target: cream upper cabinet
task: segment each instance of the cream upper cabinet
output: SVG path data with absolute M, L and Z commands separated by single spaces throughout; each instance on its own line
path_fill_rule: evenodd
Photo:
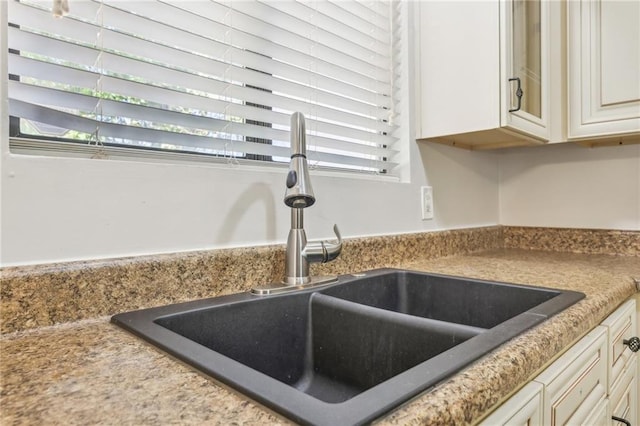
M 640 2 L 636 0 L 575 0 L 567 3 L 568 97 L 568 138 L 575 140 L 590 138 L 599 138 L 616 135 L 634 135 L 640 139 Z
M 430 1 L 417 3 L 420 35 L 418 53 L 420 59 L 417 74 L 420 78 L 418 139 L 425 139 L 470 148 L 488 148 L 546 142 L 549 138 L 548 122 L 549 112 L 549 4 L 545 1 L 521 0 L 495 0 L 491 1 Z

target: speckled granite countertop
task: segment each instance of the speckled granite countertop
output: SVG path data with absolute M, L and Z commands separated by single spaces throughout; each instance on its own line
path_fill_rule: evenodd
M 224 388 L 109 323 L 108 316 L 2 335 L 0 369 L 2 381 L 0 424 L 19 424 L 287 424 L 288 422 L 242 396 Z M 595 326 L 621 303 L 636 292 L 633 277 L 640 277 L 640 258 L 603 255 L 576 254 L 508 249 L 499 249 L 478 253 L 409 262 L 401 265 L 410 269 L 582 291 L 587 295 L 586 299 L 494 351 L 429 392 L 417 397 L 381 420 L 380 424 L 465 424 L 477 420 L 498 401 L 523 384 L 555 356 L 586 332 Z

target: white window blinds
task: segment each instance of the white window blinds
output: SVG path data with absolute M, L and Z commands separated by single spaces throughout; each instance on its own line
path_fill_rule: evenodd
M 73 146 L 69 142 L 213 156 L 235 161 L 254 160 L 273 162 L 289 160 L 289 120 L 292 112 L 301 111 L 307 119 L 309 161 L 312 165 L 386 173 L 393 169 L 394 121 L 397 121 L 394 94 L 394 54 L 398 49 L 394 28 L 398 4 L 390 1 L 226 1 L 188 0 L 167 1 L 71 0 L 69 14 L 62 19 L 52 17 L 52 1 L 10 0 L 8 5 L 9 73 L 10 114 L 12 118 L 12 136 L 32 137 L 46 135 L 46 145 Z

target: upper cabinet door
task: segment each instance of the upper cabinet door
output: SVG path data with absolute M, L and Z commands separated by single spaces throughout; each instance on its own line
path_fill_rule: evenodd
M 549 49 L 549 5 L 547 1 L 516 0 L 503 0 L 500 5 L 501 21 L 501 41 L 504 55 L 501 59 L 501 87 L 502 93 L 501 118 L 504 126 L 510 127 L 545 140 L 549 138 L 548 118 L 549 114 L 549 74 L 548 69 Z
M 640 134 L 640 2 L 624 0 L 582 0 L 568 2 L 568 94 L 569 120 L 568 137 L 572 139 L 581 139 L 615 135 Z
M 443 1 L 420 1 L 414 4 L 419 10 L 416 26 L 419 33 L 418 74 L 420 80 L 419 123 L 417 138 L 473 149 L 485 149 L 548 142 L 549 61 L 548 56 L 548 2 L 538 0 Z

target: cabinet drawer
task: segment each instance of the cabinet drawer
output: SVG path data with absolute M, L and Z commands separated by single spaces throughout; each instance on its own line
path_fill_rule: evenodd
M 636 312 L 635 300 L 629 300 L 622 305 L 601 324 L 608 328 L 609 351 L 608 356 L 608 389 L 611 390 L 619 379 L 624 369 L 631 360 L 635 360 L 635 354 L 628 347 L 623 344 L 623 341 L 637 335 Z
M 607 382 L 607 327 L 598 326 L 572 347 L 534 380 L 545 386 L 544 399 L 544 425 L 552 425 L 579 424 L 594 416 L 594 407 L 600 410 L 603 399 L 606 405 Z
M 516 393 L 481 423 L 480 426 L 514 426 L 518 425 L 539 426 L 543 425 L 542 411 L 543 403 L 543 388 L 542 384 L 535 382 L 531 382 Z

